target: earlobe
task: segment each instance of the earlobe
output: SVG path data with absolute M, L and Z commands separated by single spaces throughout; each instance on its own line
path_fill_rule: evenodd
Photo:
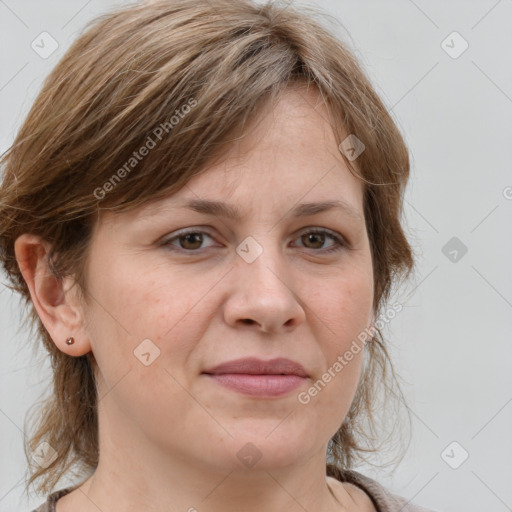
M 19 268 L 30 291 L 31 299 L 40 319 L 51 336 L 56 346 L 63 352 L 71 356 L 81 356 L 91 351 L 90 343 L 85 331 L 83 312 L 77 291 L 77 287 L 71 277 L 59 278 L 53 274 L 48 264 L 48 255 L 52 245 L 37 235 L 23 234 L 15 242 L 15 253 Z M 66 343 L 73 336 L 74 344 Z

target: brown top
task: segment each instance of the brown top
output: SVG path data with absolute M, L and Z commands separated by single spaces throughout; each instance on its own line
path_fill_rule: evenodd
M 391 493 L 376 481 L 358 472 L 351 470 L 337 470 L 336 474 L 329 475 L 343 482 L 351 483 L 357 486 L 367 493 L 371 499 L 378 512 L 436 512 L 411 503 L 404 498 Z M 47 501 L 31 512 L 55 512 L 55 505 L 57 500 L 61 497 L 75 489 L 78 486 L 72 486 L 57 491 L 47 496 Z

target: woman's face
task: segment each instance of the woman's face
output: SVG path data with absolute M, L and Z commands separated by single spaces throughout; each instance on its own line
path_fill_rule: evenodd
M 100 432 L 103 443 L 146 447 L 144 454 L 165 455 L 216 469 L 257 465 L 261 468 L 283 467 L 325 452 L 327 442 L 340 426 L 353 400 L 361 370 L 363 351 L 357 337 L 370 324 L 372 316 L 373 278 L 370 248 L 363 217 L 363 184 L 347 170 L 327 120 L 329 115 L 316 92 L 288 90 L 276 108 L 241 141 L 232 146 L 225 161 L 196 176 L 177 194 L 132 213 L 107 214 L 95 228 L 87 270 L 88 291 L 91 305 L 84 310 L 87 334 L 98 369 Z M 217 365 L 242 358 L 286 358 L 302 365 L 308 377 L 213 377 L 205 372 Z M 216 201 L 239 213 L 240 218 L 229 218 L 219 208 L 213 214 L 188 208 L 186 203 Z M 320 203 L 342 201 L 353 211 L 337 207 L 300 209 L 303 203 Z M 225 387 L 226 380 L 246 389 Z

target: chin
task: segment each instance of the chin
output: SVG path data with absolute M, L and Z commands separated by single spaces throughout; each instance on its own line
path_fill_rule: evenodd
M 283 468 L 297 463 L 311 447 L 305 445 L 303 437 L 294 437 L 289 429 L 283 429 L 278 436 L 277 431 L 280 427 L 278 422 L 274 422 L 271 428 L 255 429 L 250 436 L 246 432 L 234 436 L 230 443 L 236 456 L 235 460 L 237 467 L 247 467 L 247 469 L 271 470 L 273 468 Z

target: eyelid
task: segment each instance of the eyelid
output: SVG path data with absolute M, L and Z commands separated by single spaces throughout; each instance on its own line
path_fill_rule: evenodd
M 346 238 L 342 234 L 327 228 L 313 225 L 302 228 L 294 235 L 295 239 L 304 235 L 305 234 L 316 234 L 314 233 L 324 234 L 330 237 L 334 240 L 335 244 L 327 249 L 313 249 L 303 248 L 305 249 L 320 254 L 328 254 L 343 249 L 350 249 L 350 244 Z M 170 234 L 173 236 L 165 237 L 162 242 L 162 246 L 172 246 L 170 242 L 188 234 L 197 233 L 202 233 L 215 240 L 215 238 L 210 231 L 210 226 L 192 226 L 194 227 L 184 228 Z M 208 248 L 193 250 L 189 250 L 178 247 L 175 250 L 184 254 L 200 254 Z

